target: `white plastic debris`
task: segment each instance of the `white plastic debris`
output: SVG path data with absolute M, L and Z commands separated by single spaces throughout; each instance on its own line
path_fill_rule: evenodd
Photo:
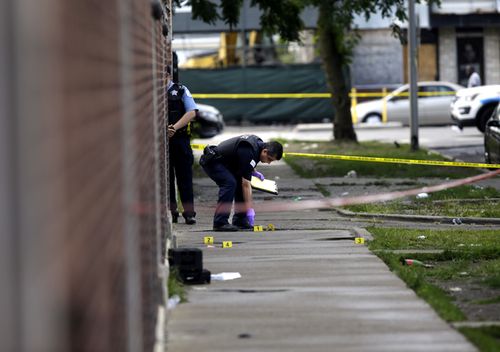
M 417 194 L 416 198 L 419 199 L 424 199 L 429 197 L 429 194 L 424 192 L 425 193 L 421 193 Z
M 181 300 L 179 296 L 177 295 L 173 295 L 172 297 L 168 299 L 167 305 L 167 309 L 172 309 L 176 307 L 180 302 Z
M 421 235 L 416 238 L 422 240 L 427 238 L 426 237 L 425 235 Z
M 340 195 L 342 196 L 346 196 L 350 193 L 348 192 L 344 192 Z
M 450 286 L 449 291 L 454 292 L 461 292 L 462 290 L 462 288 L 458 287 L 451 287 Z
M 355 170 L 351 170 L 343 177 L 352 178 L 356 178 L 357 176 L 357 172 Z
M 452 221 L 453 224 L 456 225 L 460 225 L 462 224 L 462 220 L 459 218 L 453 218 Z
M 460 272 L 459 275 L 464 276 L 470 275 L 468 274 L 470 273 L 463 271 L 465 272 Z
M 224 272 L 222 273 L 216 274 L 212 274 L 211 276 L 211 280 L 214 281 L 224 281 L 236 279 L 241 278 L 241 274 L 238 272 Z

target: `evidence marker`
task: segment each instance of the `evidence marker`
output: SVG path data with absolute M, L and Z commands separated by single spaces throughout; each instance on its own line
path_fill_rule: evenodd
M 205 236 L 204 239 L 204 244 L 209 245 L 213 245 L 214 243 L 214 237 L 212 236 Z

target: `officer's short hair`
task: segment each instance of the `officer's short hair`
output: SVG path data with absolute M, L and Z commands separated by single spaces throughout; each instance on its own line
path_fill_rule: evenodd
M 269 155 L 279 160 L 282 158 L 283 152 L 283 147 L 280 143 L 275 141 L 270 141 L 272 142 L 268 142 L 264 143 L 264 145 L 263 149 L 267 149 Z

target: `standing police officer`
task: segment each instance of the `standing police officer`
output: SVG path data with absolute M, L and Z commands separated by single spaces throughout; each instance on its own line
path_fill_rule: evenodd
M 175 186 L 175 180 L 177 180 L 177 185 L 181 200 L 184 210 L 182 214 L 187 225 L 192 225 L 196 223 L 195 216 L 192 177 L 193 153 L 190 144 L 190 128 L 189 123 L 196 115 L 197 108 L 193 98 L 187 87 L 177 83 L 172 82 L 170 75 L 170 66 L 167 70 L 168 113 L 169 161 L 170 197 L 170 209 L 174 223 L 178 222 L 179 212 L 178 214 Z
M 273 141 L 265 143 L 258 137 L 254 135 L 243 135 L 223 141 L 217 146 L 207 146 L 204 151 L 204 155 L 200 158 L 200 164 L 211 179 L 215 181 L 219 188 L 218 202 L 214 216 L 213 227 L 214 231 L 237 231 L 241 229 L 252 229 L 254 222 L 255 213 L 252 204 L 252 198 L 251 179 L 252 175 L 264 179 L 263 175 L 254 169 L 259 162 L 268 163 L 281 159 L 283 152 L 282 144 Z M 232 224 L 228 223 L 233 199 L 235 206 Z

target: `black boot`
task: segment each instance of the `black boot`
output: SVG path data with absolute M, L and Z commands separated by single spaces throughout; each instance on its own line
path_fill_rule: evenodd
M 185 222 L 188 225 L 192 225 L 196 224 L 196 220 L 195 220 L 194 216 L 184 216 Z
M 171 213 L 172 217 L 172 223 L 178 223 L 179 213 Z

